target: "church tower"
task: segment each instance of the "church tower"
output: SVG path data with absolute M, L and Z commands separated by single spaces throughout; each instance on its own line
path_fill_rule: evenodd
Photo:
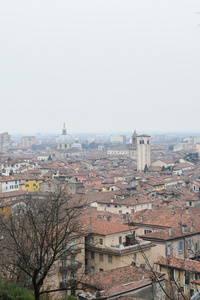
M 135 129 L 134 132 L 132 136 L 132 147 L 135 147 L 136 149 L 137 145 L 137 134 Z
M 149 167 L 151 164 L 151 137 L 147 135 L 139 135 L 141 136 L 137 136 L 137 171 L 144 171 L 145 167 Z

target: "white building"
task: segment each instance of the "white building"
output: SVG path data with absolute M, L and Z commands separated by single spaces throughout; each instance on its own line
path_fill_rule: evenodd
M 56 143 L 57 141 L 57 149 L 64 150 L 70 149 L 72 146 L 73 142 L 70 136 L 68 135 L 67 134 L 66 128 L 65 127 L 65 123 L 64 123 L 62 131 L 62 135 L 61 136 L 57 138 Z
M 147 135 L 139 135 L 141 136 L 137 136 L 137 170 L 140 171 L 144 171 L 146 165 L 148 168 L 151 164 L 151 137 Z
M 24 179 L 20 179 L 16 177 L 12 176 L 7 176 L 0 178 L 0 191 L 1 193 L 17 191 L 19 190 L 19 185 L 24 183 Z

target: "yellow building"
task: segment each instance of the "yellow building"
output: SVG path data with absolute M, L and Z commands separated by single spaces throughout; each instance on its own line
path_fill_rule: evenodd
M 198 280 L 200 277 L 200 262 L 198 261 L 187 259 L 179 258 L 170 256 L 168 257 L 163 259 L 155 263 L 155 264 L 159 266 L 159 270 L 157 269 L 159 271 L 165 273 L 165 276 L 168 282 L 176 293 L 177 295 L 183 293 L 189 300 L 193 294 L 197 291 L 197 286 L 195 280 L 198 282 Z
M 39 191 L 40 183 L 44 182 L 43 181 L 42 179 L 33 178 L 29 178 L 24 180 L 24 184 L 20 185 L 20 190 L 24 190 L 30 192 L 37 192 Z
M 154 191 L 160 191 L 166 188 L 165 185 L 165 183 L 161 181 L 155 180 L 150 180 L 146 183 L 148 188 L 149 186 L 151 190 Z

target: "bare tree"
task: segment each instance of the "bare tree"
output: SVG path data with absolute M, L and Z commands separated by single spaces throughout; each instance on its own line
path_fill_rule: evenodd
M 62 258 L 63 250 L 69 251 L 73 241 L 82 235 L 83 231 L 80 227 L 77 218 L 80 213 L 80 209 L 74 207 L 72 197 L 61 192 L 58 194 L 51 194 L 45 199 L 33 199 L 31 196 L 26 203 L 22 202 L 11 209 L 9 217 L 0 214 L 0 227 L 3 237 L 1 241 L 0 246 L 2 253 L 0 261 L 1 267 L 1 275 L 12 278 L 14 280 L 28 280 L 34 291 L 35 299 L 38 300 L 40 295 L 44 293 L 43 285 L 47 277 L 54 268 L 56 261 Z

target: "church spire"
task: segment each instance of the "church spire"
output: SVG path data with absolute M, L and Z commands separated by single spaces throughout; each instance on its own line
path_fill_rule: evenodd
M 63 124 L 62 135 L 67 135 L 66 128 L 65 127 L 65 123 Z

